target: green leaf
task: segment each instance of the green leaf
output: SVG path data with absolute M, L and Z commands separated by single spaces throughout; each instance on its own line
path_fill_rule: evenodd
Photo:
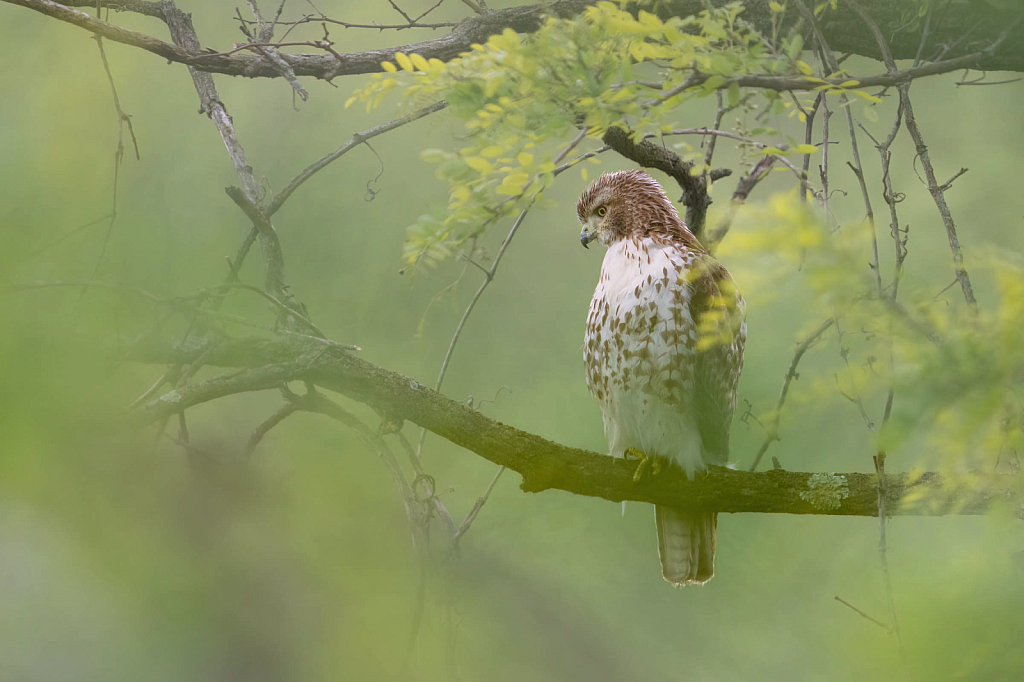
M 704 86 L 705 90 L 710 91 L 718 89 L 726 80 L 724 76 L 716 74 L 712 76 L 705 82 Z
M 485 159 L 479 156 L 465 158 L 465 161 L 468 166 L 482 174 L 489 172 L 493 169 L 493 165 Z
M 873 104 L 877 104 L 881 103 L 881 99 L 868 93 L 861 90 L 853 90 L 853 94 Z
M 799 57 L 803 49 L 803 44 L 804 44 L 802 35 L 798 34 L 793 37 L 793 38 L 788 47 L 787 54 L 792 60 L 796 61 Z
M 638 16 L 639 22 L 646 27 L 654 29 L 660 29 L 662 25 L 661 20 L 655 15 L 640 9 Z

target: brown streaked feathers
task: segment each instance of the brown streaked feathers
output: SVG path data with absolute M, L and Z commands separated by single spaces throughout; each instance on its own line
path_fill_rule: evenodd
M 583 192 L 577 203 L 577 215 L 581 223 L 586 222 L 588 216 L 597 208 L 596 201 L 600 201 L 608 208 L 607 220 L 614 225 L 621 238 L 631 234 L 638 236 L 660 236 L 680 241 L 690 248 L 703 251 L 703 247 L 686 227 L 660 184 L 649 175 L 639 170 L 627 170 L 601 175 Z
M 742 365 L 746 332 L 743 300 L 726 268 L 712 258 L 686 227 L 660 185 L 643 171 L 632 170 L 602 175 L 584 191 L 577 204 L 583 244 L 598 238 L 608 248 L 588 315 L 584 351 L 588 387 L 601 406 L 611 456 L 623 456 L 630 448 L 676 462 L 691 474 L 711 463 L 724 464 L 728 457 L 730 423 L 736 406 L 736 388 Z M 704 583 L 713 576 L 717 519 L 715 513 L 656 507 L 659 554 L 664 578 L 675 586 Z

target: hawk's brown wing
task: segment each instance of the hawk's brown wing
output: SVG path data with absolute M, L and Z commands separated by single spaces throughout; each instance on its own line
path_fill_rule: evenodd
M 699 333 L 695 367 L 694 404 L 707 462 L 725 463 L 728 459 L 730 426 L 737 400 L 736 389 L 742 365 L 746 331 L 744 321 L 745 305 L 728 271 L 709 255 L 703 255 L 694 265 L 690 278 L 693 294 L 691 300 L 691 315 Z

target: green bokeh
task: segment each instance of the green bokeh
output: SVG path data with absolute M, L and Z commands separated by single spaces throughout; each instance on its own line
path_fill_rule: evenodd
M 408 669 L 403 670 L 420 577 L 402 505 L 385 467 L 352 434 L 315 415 L 296 415 L 269 434 L 248 466 L 236 464 L 250 431 L 280 404 L 275 392 L 223 400 L 190 411 L 189 427 L 198 455 L 123 426 L 124 408 L 159 376 L 160 368 L 119 362 L 111 341 L 150 330 L 163 312 L 133 295 L 68 287 L 0 295 L 0 678 L 14 680 L 353 679 L 586 680 L 690 679 L 709 680 L 1016 679 L 1024 675 L 1024 559 L 1020 524 L 999 518 L 896 518 L 888 525 L 889 560 L 906 653 L 903 663 L 894 638 L 834 600 L 836 594 L 879 619 L 888 619 L 873 519 L 724 514 L 719 521 L 717 577 L 704 588 L 672 590 L 658 575 L 652 514 L 645 504 L 618 505 L 559 492 L 525 495 L 511 472 L 503 477 L 454 559 L 447 556 L 437 528 L 423 627 Z M 462 268 L 456 263 L 410 281 L 399 273 L 404 227 L 447 199 L 420 149 L 459 147 L 460 125 L 442 112 L 374 141 L 381 160 L 359 148 L 306 184 L 276 217 L 292 291 L 331 339 L 360 345 L 365 359 L 432 385 L 455 324 L 480 278 L 472 270 L 453 295 L 431 302 Z M 106 222 L 82 230 L 54 247 L 39 249 L 110 210 L 116 120 L 96 46 L 84 31 L 9 5 L 0 5 L 0 226 L 0 278 L 6 284 L 90 279 L 102 247 Z M 573 203 L 585 182 L 568 172 L 548 195 L 557 207 L 530 214 L 460 339 L 443 391 L 453 398 L 498 399 L 481 407 L 487 415 L 566 444 L 602 451 L 601 416 L 583 381 L 581 338 L 601 254 L 580 249 Z M 221 189 L 238 179 L 184 69 L 137 49 L 105 43 L 122 106 L 131 114 L 141 153 L 121 166 L 118 216 L 96 278 L 169 296 L 217 283 L 249 226 Z M 1024 86 L 958 88 L 951 74 L 914 84 L 915 105 L 940 177 L 970 167 L 948 195 L 966 253 L 1024 250 L 1024 194 L 1019 190 Z M 216 77 L 257 176 L 277 190 L 308 163 L 393 114 L 390 104 L 371 115 L 341 106 L 362 79 L 308 83 L 309 102 L 295 102 L 285 82 Z M 871 435 L 850 403 L 810 404 L 797 390 L 774 453 L 788 470 L 871 471 Z M 772 300 L 749 310 L 749 342 L 739 395 L 761 412 L 773 405 L 795 341 L 809 323 L 797 274 Z M 938 291 L 953 278 L 948 247 L 935 207 L 912 167 L 913 147 L 904 132 L 894 149 L 893 185 L 908 195 L 899 212 L 912 231 L 905 286 Z M 494 475 L 492 464 L 430 435 L 423 458 L 456 518 L 463 518 Z M 228 3 L 186 3 L 205 43 L 223 49 L 238 39 Z M 840 221 L 859 222 L 864 212 L 842 145 L 835 151 L 833 207 Z M 334 30 L 340 49 L 352 51 L 430 37 Z M 829 378 L 840 362 L 834 335 L 805 357 L 801 375 Z M 324 1 L 321 10 L 356 21 L 380 21 L 390 8 Z M 764 434 L 737 421 L 733 431 L 733 458 L 748 463 Z M 929 455 L 921 445 L 890 453 L 889 470 L 908 469 Z M 235 296 L 227 309 L 265 322 L 273 318 L 261 302 Z M 114 13 L 111 20 L 164 37 L 159 21 Z M 777 173 L 751 199 L 755 203 L 788 186 L 789 179 Z M 680 125 L 704 125 L 713 113 L 706 104 L 688 110 Z M 869 188 L 881 188 L 874 149 L 864 152 Z M 872 131 L 884 135 L 894 110 L 890 97 Z M 250 257 L 241 277 L 260 283 L 260 259 Z M 466 7 L 450 1 L 437 16 L 462 17 Z M 979 300 L 993 301 L 992 286 L 979 277 Z M 736 160 L 730 145 L 720 144 L 720 165 Z M 878 69 L 871 62 L 850 60 L 850 71 Z M 721 206 L 732 187 L 728 180 L 715 193 Z M 608 156 L 600 170 L 629 167 Z M 383 163 L 375 199 L 365 199 Z

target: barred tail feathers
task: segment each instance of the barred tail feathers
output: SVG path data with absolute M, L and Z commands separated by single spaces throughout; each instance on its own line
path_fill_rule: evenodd
M 664 579 L 677 587 L 694 584 L 702 584 L 713 578 L 717 519 L 717 513 L 687 511 L 661 505 L 655 505 L 655 511 L 659 553 Z

